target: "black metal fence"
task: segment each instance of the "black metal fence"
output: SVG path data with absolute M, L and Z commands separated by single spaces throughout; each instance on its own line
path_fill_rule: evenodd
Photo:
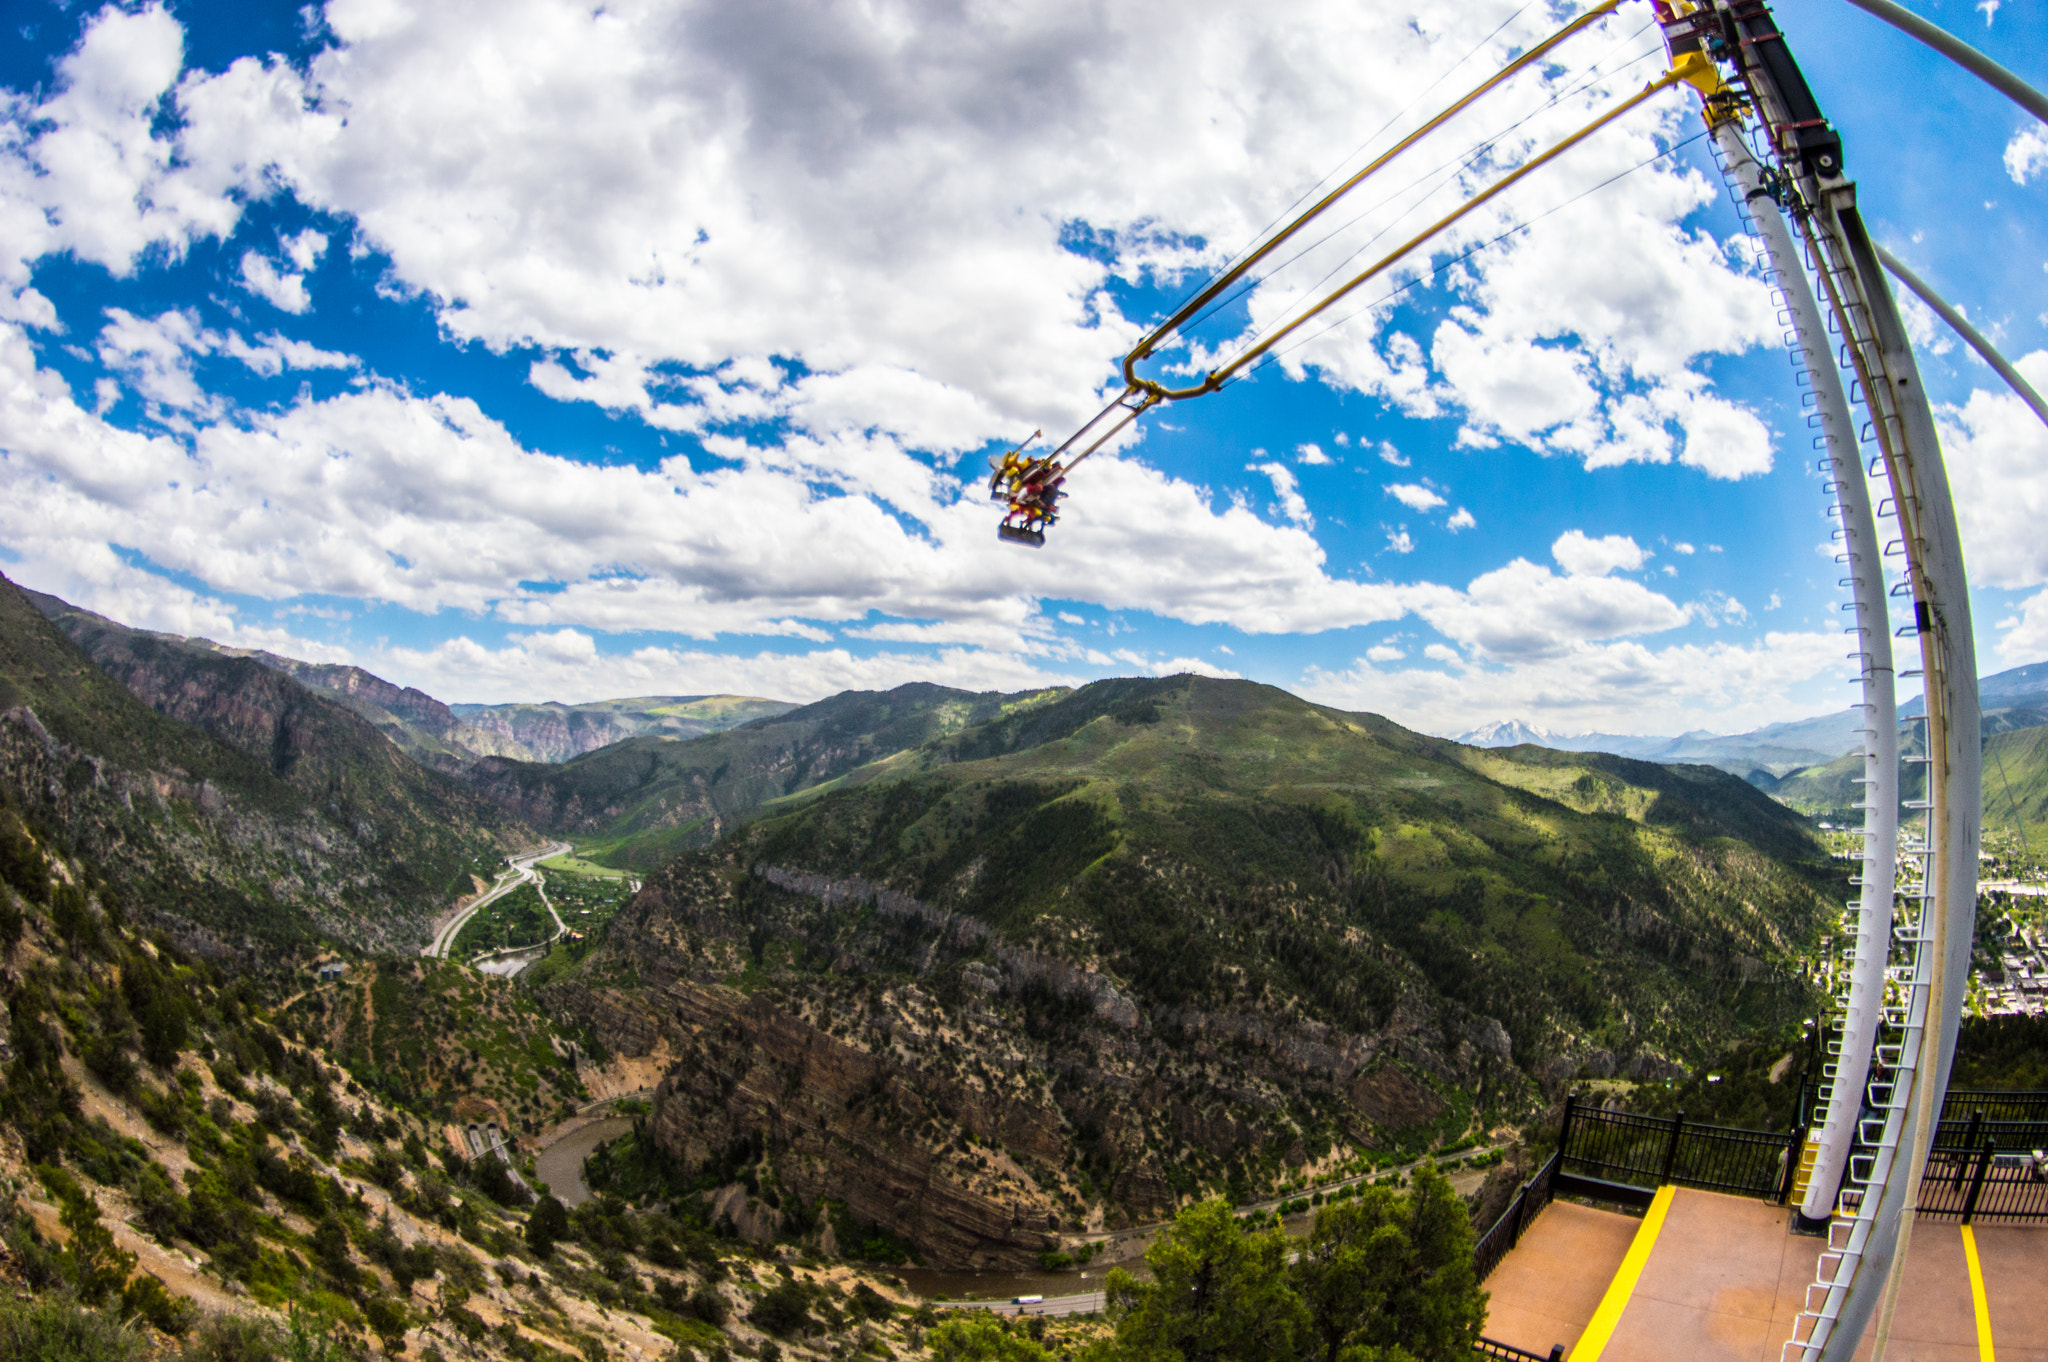
M 1754 1131 L 1687 1122 L 1684 1113 L 1666 1118 L 1581 1106 L 1574 1095 L 1566 1099 L 1556 1190 L 1627 1204 L 1647 1205 L 1658 1187 L 1667 1183 L 1782 1202 L 1790 1188 L 1800 1133 Z
M 2033 1124 L 2048 1128 L 2048 1091 L 1959 1090 L 1951 1089 L 1945 1095 L 1941 1119 L 1944 1124 L 1968 1120 L 1974 1116 L 1989 1121 Z
M 1564 1355 L 1564 1344 L 1554 1345 L 1548 1354 L 1536 1353 L 1482 1337 L 1475 1343 L 1473 1351 L 1476 1355 L 1509 1360 L 1509 1362 L 1562 1362 Z
M 1959 1217 L 1966 1224 L 1975 1220 L 2048 1221 L 2048 1161 L 2032 1152 L 2002 1152 L 1995 1138 L 1987 1135 L 1976 1148 L 1959 1147 L 1931 1149 L 1917 1199 L 1917 1212 L 1922 1215 Z
M 1475 1242 L 1474 1255 L 1477 1280 L 1484 1282 L 1501 1260 L 1519 1241 L 1522 1234 L 1552 1198 L 1553 1177 L 1558 1167 L 1558 1157 L 1554 1155 L 1538 1173 L 1522 1186 L 1501 1216 Z

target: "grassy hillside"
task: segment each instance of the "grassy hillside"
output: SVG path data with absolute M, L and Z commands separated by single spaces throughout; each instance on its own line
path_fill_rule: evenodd
M 1440 992 L 1505 1023 L 1520 1055 L 1556 1053 L 1597 1037 L 1686 1055 L 1740 1019 L 1743 975 L 1765 976 L 1818 924 L 1819 890 L 1835 878 L 1800 821 L 1726 773 L 1531 748 L 1487 752 L 1413 734 L 1377 717 L 1326 710 L 1265 686 L 1184 678 L 1100 683 L 849 774 L 845 791 L 766 817 L 743 843 L 758 862 L 876 880 L 1032 940 L 1051 940 L 1071 917 L 1114 970 L 1166 1003 L 1288 993 L 1348 1027 L 1377 1026 L 1398 989 L 1381 959 L 1391 945 L 1423 971 Z
M 1062 692 L 1033 692 L 1020 695 L 978 694 L 918 683 L 886 692 L 847 692 L 824 701 L 685 742 L 650 737 L 634 738 L 556 765 L 494 761 L 481 763 L 469 775 L 477 787 L 528 822 L 578 836 L 606 865 L 651 870 L 685 849 L 707 845 L 742 818 L 779 799 L 827 785 L 864 766 L 994 719 L 1038 706 Z

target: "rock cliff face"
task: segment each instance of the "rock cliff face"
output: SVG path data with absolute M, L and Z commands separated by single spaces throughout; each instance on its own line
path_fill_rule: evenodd
M 410 757 L 445 772 L 459 770 L 481 756 L 531 757 L 531 752 L 497 735 L 470 728 L 439 701 L 413 688 L 397 686 L 358 667 L 310 663 L 261 651 L 227 647 L 211 641 L 133 629 L 43 593 L 23 592 L 36 609 L 97 660 L 132 673 L 139 658 L 161 659 L 182 655 L 179 680 L 188 684 L 197 659 L 216 659 L 251 702 L 276 712 L 286 705 L 301 706 L 303 696 L 315 694 L 359 716 Z M 167 712 L 180 706 L 167 677 L 159 677 L 149 702 Z M 265 686 L 248 678 L 247 663 L 281 675 L 293 684 Z M 217 705 L 209 709 L 198 696 L 183 699 L 216 722 L 226 719 Z M 220 690 L 217 678 L 205 688 Z M 233 672 L 236 663 L 245 664 L 241 674 Z
M 497 706 L 463 706 L 471 726 L 517 746 L 526 760 L 555 763 L 637 736 L 643 727 L 605 713 L 589 714 L 559 703 Z
M 309 663 L 264 652 L 252 652 L 248 656 L 341 703 L 368 720 L 396 744 L 418 758 L 446 769 L 458 769 L 481 756 L 534 760 L 534 752 L 515 739 L 492 729 L 466 723 L 441 701 L 413 687 L 401 687 L 355 666 Z
M 1119 981 L 1084 962 L 1010 942 L 989 925 L 862 879 L 835 878 L 713 854 L 686 857 L 649 882 L 581 973 L 548 986 L 548 1000 L 593 1026 L 609 1047 L 640 1055 L 664 1038 L 678 1061 L 658 1088 L 650 1129 L 657 1146 L 692 1171 L 731 1163 L 733 1149 L 759 1146 L 781 1187 L 802 1198 L 837 1197 L 859 1218 L 909 1240 L 926 1262 L 970 1268 L 1028 1266 L 1066 1230 L 1149 1222 L 1170 1215 L 1182 1198 L 1264 1165 L 1279 1169 L 1466 1127 L 1471 1088 L 1519 1084 L 1495 1022 L 1467 1020 L 1468 1040 L 1417 996 L 1403 1001 L 1381 1032 L 1356 1036 L 1288 1011 L 1147 1006 Z

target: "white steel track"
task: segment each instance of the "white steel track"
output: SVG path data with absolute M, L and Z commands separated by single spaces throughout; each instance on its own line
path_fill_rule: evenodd
M 1872 1057 L 1878 1039 L 1891 944 L 1898 841 L 1899 759 L 1894 662 L 1881 549 L 1865 467 L 1857 449 L 1856 428 L 1829 338 L 1829 329 L 1806 274 L 1798 247 L 1737 124 L 1729 120 L 1714 128 L 1715 142 L 1744 213 L 1759 240 L 1765 274 L 1775 285 L 1788 345 L 1811 388 L 1807 419 L 1834 504 L 1838 563 L 1845 566 L 1855 622 L 1846 630 L 1857 642 L 1849 657 L 1858 661 L 1864 759 L 1861 894 L 1852 908 L 1854 941 L 1843 953 L 1848 985 L 1835 999 L 1840 1024 L 1821 1072 L 1811 1145 L 1815 1152 L 1800 1213 L 1812 1222 L 1831 1216 L 1856 1137 Z
M 1875 1317 L 1872 1362 L 1883 1362 L 1912 1230 L 1913 1208 L 1946 1086 L 1971 955 L 1981 814 L 1981 741 L 1973 630 L 1956 516 L 1931 413 L 1899 311 L 1845 175 L 1841 142 L 1822 114 L 1764 0 L 1664 0 L 1657 9 L 1673 54 L 1704 50 L 1735 67 L 1746 100 L 1710 81 L 1695 81 L 1730 174 L 1787 205 L 1802 234 L 1839 344 L 1839 364 L 1854 380 L 1849 397 L 1869 418 L 1851 436 L 1847 408 L 1826 395 L 1834 366 L 1813 362 L 1820 338 L 1812 307 L 1799 306 L 1806 279 L 1775 210 L 1746 190 L 1788 306 L 1786 320 L 1814 378 L 1821 430 L 1838 467 L 1853 456 L 1860 467 L 1837 476 L 1848 583 L 1854 592 L 1868 726 L 1887 733 L 1865 733 L 1867 790 L 1865 879 L 1844 1029 L 1822 1125 L 1822 1157 L 1845 1164 L 1838 1199 L 1830 1167 L 1815 1170 L 1805 1208 L 1831 1214 L 1826 1248 L 1784 1354 L 1788 1362 L 1850 1362 Z M 1903 598 L 1912 616 L 1896 634 L 1918 640 L 1925 701 L 1925 797 L 1905 807 L 1923 816 L 1917 839 L 1898 846 L 1899 879 L 1884 905 L 1884 868 L 1871 865 L 1887 819 L 1898 816 L 1896 727 L 1872 693 L 1884 687 L 1873 674 L 1889 598 Z M 1862 445 L 1870 448 L 1869 476 L 1882 476 L 1891 493 L 1866 521 L 1854 501 L 1864 486 Z M 1881 599 L 1885 559 L 1896 559 L 1899 579 Z M 1749 155 L 1742 133 L 1753 129 L 1767 167 Z M 1889 916 L 1891 929 L 1882 947 L 1874 928 Z M 1874 564 L 1866 549 L 1890 534 Z

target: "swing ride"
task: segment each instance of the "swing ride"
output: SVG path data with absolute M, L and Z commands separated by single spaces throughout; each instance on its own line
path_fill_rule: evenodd
M 1375 280 L 1430 273 L 1431 242 L 1669 89 L 1688 88 L 1785 321 L 1833 517 L 1864 725 L 1864 849 L 1845 984 L 1835 1003 L 1835 1030 L 1796 1179 L 1800 1219 L 1828 1240 L 1783 1354 L 1789 1362 L 1847 1362 L 1875 1318 L 1878 1355 L 1890 1336 L 1918 1188 L 1943 1097 L 1968 977 L 1978 869 L 1980 729 L 1974 640 L 1956 516 L 1930 409 L 1886 270 L 1926 291 L 1870 238 L 1845 169 L 1842 137 L 1822 112 L 1765 0 L 1652 0 L 1669 66 L 1637 91 L 1611 99 L 1592 119 L 1470 193 L 1328 291 L 1304 293 L 1198 376 L 1158 364 L 1196 326 L 1311 249 L 1301 236 L 1356 190 L 1466 113 L 1613 16 L 1622 0 L 1603 0 L 1500 68 L 1311 204 L 1269 230 L 1149 331 L 1122 358 L 1122 390 L 1060 446 L 1030 455 L 1039 432 L 994 462 L 988 494 L 1004 511 L 998 534 L 1006 541 L 1042 547 L 1076 468 L 1155 408 L 1215 394 L 1278 358 L 1279 348 L 1348 299 L 1372 308 L 1357 292 Z M 1911 676 L 1924 685 L 1924 756 L 1901 757 L 1896 681 Z M 1951 38 L 1942 50 L 2003 89 L 2026 85 Z M 1926 796 L 1907 805 L 1911 826 L 1900 827 L 1900 764 L 1924 762 Z M 1910 31 L 1924 21 L 1885 13 L 1885 0 L 1851 0 Z M 1897 668 L 1893 640 L 1917 644 L 1917 667 Z M 2048 420 L 2048 409 L 2000 359 L 2000 369 Z M 1445 164 L 1480 165 L 1491 144 Z

